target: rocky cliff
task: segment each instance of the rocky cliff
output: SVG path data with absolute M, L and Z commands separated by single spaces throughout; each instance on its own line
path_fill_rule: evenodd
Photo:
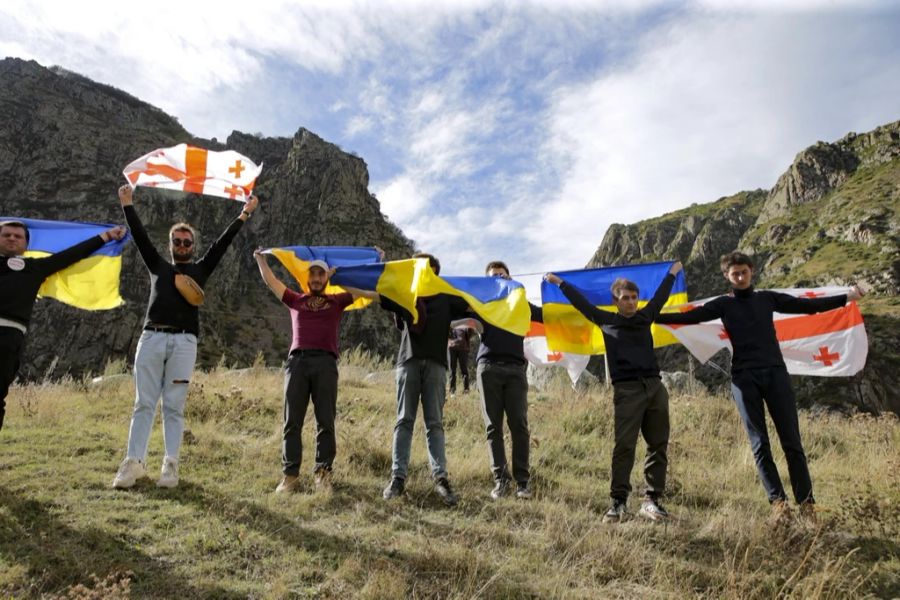
M 891 411 L 900 414 L 900 301 L 896 296 L 900 290 L 900 120 L 863 134 L 852 133 L 833 143 L 820 142 L 801 152 L 771 190 L 746 191 L 709 203 L 691 207 L 631 225 L 612 225 L 587 266 L 609 265 L 678 258 L 685 263 L 690 298 L 708 297 L 728 291 L 718 267 L 719 256 L 736 248 L 756 257 L 758 288 L 860 284 L 871 293 L 861 303 L 871 346 L 866 368 L 854 378 L 795 378 L 799 402 L 807 405 L 852 406 L 871 412 Z M 688 362 L 685 351 L 670 349 L 663 352 L 665 368 L 683 370 Z M 720 373 L 707 367 L 698 370 L 704 380 L 715 385 L 726 380 Z M 728 356 L 715 359 L 721 364 Z
M 121 171 L 128 162 L 154 148 L 189 142 L 213 149 L 232 149 L 266 165 L 256 187 L 262 205 L 238 236 L 206 288 L 208 301 L 201 311 L 201 340 L 198 361 L 203 366 L 215 365 L 223 356 L 228 363 L 251 363 L 260 351 L 274 364 L 285 356 L 290 342 L 290 320 L 286 311 L 263 285 L 251 254 L 254 247 L 286 245 L 380 245 L 390 259 L 408 256 L 414 244 L 382 215 L 377 199 L 369 193 L 366 163 L 302 128 L 291 138 L 263 138 L 234 131 L 224 143 L 192 137 L 173 117 L 121 91 L 68 72 L 17 59 L 0 60 L 0 214 L 37 218 L 123 223 L 115 189 L 124 182 Z M 117 309 L 93 313 L 74 309 L 50 300 L 39 301 L 27 343 L 23 374 L 29 377 L 41 376 L 52 367 L 54 375 L 102 370 L 108 359 L 132 358 L 140 332 L 149 286 L 147 274 L 132 244 L 123 257 L 122 292 L 127 304 Z M 201 231 L 200 252 L 239 214 L 241 205 L 226 200 L 140 189 L 135 194 L 137 210 L 160 251 L 166 252 L 166 232 L 173 222 L 185 219 Z M 346 314 L 340 339 L 344 348 L 359 345 L 383 355 L 394 353 L 396 335 L 385 312 L 377 307 Z

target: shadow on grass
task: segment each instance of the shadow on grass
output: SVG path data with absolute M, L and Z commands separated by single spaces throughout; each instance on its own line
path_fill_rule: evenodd
M 96 528 L 76 529 L 66 524 L 53 514 L 52 506 L 20 495 L 0 486 L 0 506 L 8 510 L 9 515 L 0 515 L 0 552 L 10 564 L 21 564 L 27 569 L 30 582 L 27 588 L 14 591 L 39 596 L 64 593 L 70 586 L 80 583 L 92 587 L 89 575 L 93 573 L 103 579 L 106 575 L 132 571 L 132 594 L 142 598 L 241 598 L 245 596 L 217 587 L 197 586 L 174 572 L 170 565 L 138 550 L 126 540 Z

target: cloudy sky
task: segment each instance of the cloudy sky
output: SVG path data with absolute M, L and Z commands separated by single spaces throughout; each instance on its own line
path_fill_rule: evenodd
M 447 274 L 478 274 L 489 259 L 505 259 L 517 274 L 582 267 L 600 243 L 609 223 L 629 223 L 747 189 L 770 188 L 798 151 L 818 140 L 829 141 L 900 118 L 900 6 L 897 2 L 822 0 L 734 2 L 485 1 L 305 2 L 44 2 L 5 0 L 0 5 L 0 56 L 18 56 L 61 66 L 128 91 L 174 115 L 195 135 L 224 139 L 233 129 L 287 137 L 303 126 L 365 159 L 382 211 L 423 249 L 439 255 Z

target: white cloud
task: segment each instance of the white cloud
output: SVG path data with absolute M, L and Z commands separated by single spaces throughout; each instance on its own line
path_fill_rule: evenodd
M 428 206 L 434 191 L 429 186 L 406 175 L 401 175 L 381 186 L 374 189 L 381 205 L 381 211 L 398 225 L 407 223 L 419 215 Z

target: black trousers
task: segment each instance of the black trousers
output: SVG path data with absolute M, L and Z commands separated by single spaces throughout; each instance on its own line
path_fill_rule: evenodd
M 2 429 L 5 412 L 5 399 L 8 393 L 8 389 L 15 379 L 19 368 L 24 341 L 24 334 L 17 329 L 9 327 L 0 327 L 0 429 Z
M 495 480 L 510 480 L 504 446 L 503 425 L 503 417 L 505 413 L 511 436 L 512 448 L 513 478 L 520 484 L 527 484 L 530 478 L 529 465 L 529 450 L 530 438 L 527 414 L 527 399 L 528 385 L 525 366 L 515 364 L 480 362 L 477 368 L 477 375 L 492 471 Z
M 450 372 L 449 388 L 451 393 L 455 392 L 456 388 L 456 372 L 458 366 L 463 382 L 463 388 L 465 392 L 468 392 L 470 385 L 470 381 L 468 369 L 468 351 L 459 349 L 449 348 Z
M 659 497 L 665 490 L 667 463 L 667 452 L 670 430 L 667 390 L 658 376 L 614 383 L 614 430 L 615 442 L 612 458 L 612 471 L 610 497 L 625 502 L 631 490 L 630 477 L 634 462 L 638 433 L 642 434 L 647 445 L 644 473 L 647 486 L 645 492 L 648 496 Z
M 814 502 L 811 479 L 800 435 L 798 417 L 794 396 L 788 373 L 783 366 L 743 370 L 732 374 L 732 393 L 750 441 L 759 476 L 770 502 L 786 499 L 786 494 L 773 458 L 765 418 L 765 407 L 769 411 L 787 462 L 795 502 Z
M 302 430 L 310 399 L 312 399 L 317 428 L 316 441 L 316 454 L 314 471 L 321 469 L 331 470 L 336 453 L 335 421 L 338 377 L 337 363 L 335 357 L 329 353 L 316 351 L 300 351 L 291 354 L 285 367 L 283 447 L 283 474 L 298 476 L 302 454 Z

